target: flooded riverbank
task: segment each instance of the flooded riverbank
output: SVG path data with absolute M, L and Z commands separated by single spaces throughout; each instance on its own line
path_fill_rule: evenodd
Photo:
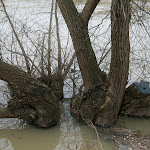
M 88 150 L 96 150 L 96 149 L 100 150 L 102 145 L 104 150 L 110 150 L 119 149 L 117 145 L 115 145 L 112 141 L 108 140 L 104 140 L 103 134 L 99 133 L 100 138 L 99 141 L 96 133 L 95 130 L 88 126 L 88 125 L 77 122 L 70 114 L 69 109 L 69 100 L 65 100 L 60 106 L 62 110 L 60 122 L 59 124 L 49 129 L 39 129 L 27 124 L 23 121 L 16 119 L 0 119 L 0 149 L 3 150 L 34 150 L 32 149 L 41 150 L 84 150 L 88 148 Z M 144 135 L 150 135 L 150 119 L 139 118 L 123 117 L 119 117 L 118 123 L 113 127 L 118 128 L 131 129 L 136 130 L 140 130 L 143 136 Z M 101 145 L 99 143 L 100 141 Z M 64 108 L 61 107 L 63 106 Z
M 5 149 L 12 150 L 34 150 L 32 149 L 41 150 L 83 150 L 87 148 L 91 150 L 97 149 L 101 149 L 99 144 L 98 141 L 97 136 L 94 130 L 90 127 L 88 125 L 82 124 L 73 119 L 69 111 L 69 100 L 67 100 L 60 104 L 61 111 L 62 110 L 60 122 L 59 124 L 49 129 L 39 129 L 27 124 L 23 121 L 16 119 L 0 119 L 0 149 L 3 150 L 7 150 Z M 105 150 L 109 150 L 116 147 L 117 149 L 117 146 L 109 141 L 109 142 L 105 141 L 103 138 L 99 140 L 102 144 L 102 145 Z
M 101 132 L 101 129 L 99 128 L 96 129 L 86 124 L 80 123 L 73 118 L 70 113 L 70 106 L 69 108 L 70 99 L 66 99 L 60 103 L 61 115 L 60 119 L 59 124 L 49 129 L 40 129 L 28 124 L 22 120 L 16 119 L 0 119 L 0 150 L 34 150 L 32 149 L 41 150 L 87 150 L 85 149 L 92 150 L 117 150 L 120 148 L 112 140 L 113 134 L 109 134 L 105 135 L 105 132 Z M 140 131 L 143 136 L 150 135 L 150 119 L 142 118 L 136 118 L 124 116 L 120 116 L 118 122 L 112 128 L 119 129 L 123 129 L 136 130 Z M 0 82 L 1 87 L 0 94 L 0 103 L 5 105 L 1 105 L 1 110 L 5 108 L 8 100 L 6 83 L 1 81 Z M 107 138 L 110 136 L 110 139 Z

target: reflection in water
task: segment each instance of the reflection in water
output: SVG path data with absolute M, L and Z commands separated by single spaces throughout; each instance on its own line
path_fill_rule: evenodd
M 2 118 L 4 119 L 0 119 L 0 129 L 24 129 L 27 125 L 24 121 L 16 118 L 17 119 L 12 118 L 6 119 Z
M 13 146 L 12 145 L 11 141 L 4 138 L 0 139 L 0 150 L 14 150 Z
M 99 142 L 95 131 L 95 130 L 85 124 L 82 124 L 76 121 L 71 115 L 69 109 L 70 111 L 70 107 L 69 100 L 64 100 L 62 107 L 65 109 L 62 109 L 60 121 L 60 130 L 61 132 L 58 145 L 56 147 L 54 150 L 86 150 L 84 149 L 93 150 L 102 150 L 102 146 L 104 149 L 105 150 L 111 150 L 112 148 L 116 148 L 116 146 L 115 144 L 110 142 L 111 141 L 106 141 L 102 138 L 104 137 L 100 137 L 100 141 Z M 99 144 L 101 143 L 102 145 Z
M 49 129 L 44 130 L 42 129 L 38 129 L 28 125 L 23 121 L 18 119 L 0 119 L 0 150 L 27 150 L 34 150 L 32 149 L 40 150 L 44 149 L 45 150 L 80 150 L 82 145 L 82 136 L 79 125 L 76 122 L 71 116 L 69 111 L 69 103 L 65 101 L 63 104 L 64 109 L 61 110 L 62 112 L 60 120 L 60 125 L 58 125 Z
M 81 148 L 82 142 L 82 136 L 80 131 L 80 127 L 79 126 L 76 122 L 71 116 L 69 110 L 68 112 L 69 108 L 69 104 L 66 100 L 63 104 L 63 108 L 64 107 L 68 109 L 62 110 L 62 112 L 60 120 L 60 129 L 61 133 L 58 145 L 56 146 L 55 150 L 79 150 Z
M 55 126 L 49 129 L 39 129 L 34 127 L 27 124 L 23 121 L 18 119 L 0 119 L 0 150 L 86 150 L 84 149 L 93 150 L 101 150 L 99 143 L 98 145 L 97 137 L 95 131 L 86 125 L 85 124 L 81 124 L 75 121 L 71 116 L 69 111 L 69 101 L 67 100 L 68 101 L 64 101 L 63 105 L 60 106 L 65 108 L 60 111 L 62 111 L 60 121 L 60 125 Z M 143 130 L 142 134 L 149 133 L 150 135 L 149 129 L 150 123 L 150 119 L 130 118 L 120 117 L 119 121 L 117 126 L 119 127 L 123 126 L 123 128 L 139 127 L 137 129 Z M 114 144 L 109 141 L 107 141 L 100 137 L 100 142 L 101 142 L 104 149 L 105 150 L 119 149 Z M 144 130 L 143 128 L 144 125 Z

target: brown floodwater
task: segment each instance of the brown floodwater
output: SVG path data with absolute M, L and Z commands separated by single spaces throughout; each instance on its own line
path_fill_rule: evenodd
M 64 101 L 63 106 L 60 122 L 59 124 L 49 129 L 39 129 L 31 125 L 26 124 L 24 121 L 16 119 L 0 119 L 0 150 L 83 150 L 87 148 L 91 150 L 101 149 L 101 147 L 106 150 L 110 150 L 114 148 L 117 149 L 116 145 L 111 142 L 106 141 L 101 138 L 100 137 L 100 142 L 102 145 L 99 144 L 98 139 L 96 133 L 93 129 L 86 125 L 78 122 L 74 119 L 73 119 L 68 110 L 69 108 L 69 103 L 68 101 Z
M 93 150 L 102 150 L 100 149 L 109 150 L 117 150 L 118 148 L 112 141 L 104 140 L 104 138 L 99 134 L 100 138 L 99 141 L 96 133 L 94 129 L 85 124 L 82 124 L 78 122 L 70 115 L 69 108 L 69 100 L 66 100 L 60 107 L 64 107 L 61 111 L 61 118 L 59 124 L 49 129 L 40 129 L 35 127 L 31 125 L 26 124 L 24 121 L 17 119 L 0 119 L 0 150 L 86 150 L 84 149 Z M 116 127 L 120 127 L 129 129 L 140 130 L 143 135 L 150 135 L 150 119 L 137 118 L 127 117 L 119 117 L 119 119 L 116 125 Z
M 61 115 L 59 123 L 55 126 L 48 129 L 40 129 L 28 124 L 22 120 L 16 119 L 0 119 L 0 150 L 118 150 L 119 148 L 111 141 L 104 138 L 105 135 L 100 133 L 97 136 L 96 130 L 92 128 L 85 124 L 80 123 L 75 120 L 71 115 L 69 111 L 69 104 L 70 100 L 66 99 L 60 106 L 61 110 Z M 140 130 L 143 135 L 150 135 L 150 119 L 142 118 L 135 118 L 131 117 L 121 116 L 115 126 L 115 127 Z M 8 101 L 6 83 L 0 81 L 1 88 L 0 89 L 0 110 L 6 107 L 7 99 Z M 99 140 L 97 139 L 99 135 Z

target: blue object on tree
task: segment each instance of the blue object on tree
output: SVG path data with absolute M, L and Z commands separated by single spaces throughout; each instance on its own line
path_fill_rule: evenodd
M 144 94 L 150 94 L 150 87 L 149 82 L 146 82 L 142 80 L 139 82 L 134 82 L 134 83 L 139 90 Z

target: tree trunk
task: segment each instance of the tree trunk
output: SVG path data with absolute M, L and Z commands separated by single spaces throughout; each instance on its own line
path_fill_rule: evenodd
M 53 93 L 56 97 L 58 102 L 59 101 L 60 101 L 64 98 L 63 93 L 64 80 L 62 74 L 56 73 L 57 74 L 53 74 L 51 80 L 50 88 L 53 89 Z
M 57 2 L 70 32 L 75 50 L 77 58 L 81 72 L 84 83 L 86 90 L 86 91 L 100 85 L 104 82 L 106 76 L 101 72 L 97 63 L 95 55 L 91 45 L 91 43 L 88 32 L 87 21 L 89 19 L 85 19 L 85 17 L 89 18 L 90 14 L 86 16 L 84 12 L 83 14 L 78 13 L 77 9 L 76 9 L 74 4 L 72 0 L 57 0 Z M 91 0 L 89 0 L 90 3 Z M 99 2 L 98 0 L 97 3 Z M 86 8 L 85 11 L 87 10 Z
M 55 2 L 55 13 L 56 27 L 56 31 L 57 39 L 57 43 L 58 47 L 57 45 L 58 49 L 58 74 L 62 74 L 62 64 L 61 51 L 62 50 L 61 45 L 60 37 L 59 30 L 59 26 L 57 12 L 58 14 L 57 9 L 57 2 Z
M 114 123 L 117 119 L 122 101 L 124 94 L 127 81 L 128 77 L 129 61 L 130 46 L 129 35 L 129 25 L 131 12 L 130 8 L 130 4 L 129 0 L 114 0 L 112 1 L 111 12 L 111 45 L 112 43 L 111 52 L 111 60 L 109 78 L 108 85 L 108 89 L 106 95 L 106 99 L 104 104 L 100 109 L 99 117 L 96 119 L 95 124 L 104 126 L 108 126 Z
M 32 78 L 30 75 L 16 67 L 8 64 L 4 62 L 0 61 L 0 79 L 5 81 L 9 83 L 9 89 L 10 87 L 13 91 L 13 95 L 11 100 L 8 104 L 8 108 L 12 110 L 17 117 L 26 120 L 26 121 L 39 127 L 46 128 L 50 127 L 54 125 L 58 122 L 60 113 L 59 110 L 59 106 L 56 99 L 49 88 L 43 84 L 40 83 Z
M 72 106 L 74 109 L 77 117 L 85 122 L 87 122 L 92 121 L 95 125 L 102 126 L 111 126 L 117 119 L 122 101 L 123 98 L 128 77 L 129 59 L 130 48 L 129 35 L 130 10 L 130 5 L 129 0 L 113 0 L 112 2 L 111 13 L 111 42 L 112 46 L 111 51 L 111 58 L 110 71 L 108 81 L 108 87 L 102 86 L 95 88 L 89 92 L 82 98 L 73 101 Z

